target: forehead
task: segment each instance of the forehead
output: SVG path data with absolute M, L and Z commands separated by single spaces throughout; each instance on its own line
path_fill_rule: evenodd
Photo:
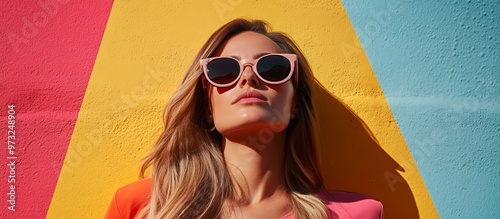
M 272 53 L 278 53 L 282 51 L 276 43 L 267 37 L 259 33 L 254 32 L 250 31 L 246 31 L 238 34 L 232 37 L 223 44 L 221 48 L 220 55 L 223 56 L 235 55 L 242 56 L 252 56 L 253 54 L 265 52 Z

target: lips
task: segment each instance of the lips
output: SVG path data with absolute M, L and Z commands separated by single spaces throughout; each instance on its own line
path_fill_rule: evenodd
M 232 104 L 244 102 L 259 102 L 266 101 L 267 99 L 265 96 L 260 93 L 256 91 L 243 91 L 232 103 Z

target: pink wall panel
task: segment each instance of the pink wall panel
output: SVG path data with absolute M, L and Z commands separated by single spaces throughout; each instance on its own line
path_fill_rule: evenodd
M 44 218 L 48 209 L 81 104 L 100 44 L 112 4 L 110 0 L 73 1 L 69 0 L 41 0 L 39 1 L 1 1 L 0 9 L 0 107 L 1 171 L 0 197 L 2 201 L 0 213 L 0 218 Z M 15 183 L 8 183 L 7 179 L 11 173 L 7 166 L 7 116 L 8 104 L 15 104 L 16 137 L 15 142 Z M 10 185 L 15 185 L 15 212 L 8 209 L 9 203 L 3 200 L 9 200 Z

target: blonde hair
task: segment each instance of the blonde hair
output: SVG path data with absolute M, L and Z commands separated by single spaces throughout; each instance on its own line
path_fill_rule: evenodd
M 292 205 L 295 218 L 321 219 L 328 218 L 328 213 L 324 204 L 318 197 L 316 192 L 324 186 L 318 163 L 316 130 L 317 126 L 312 94 L 315 80 L 307 61 L 295 43 L 284 33 L 269 31 L 269 25 L 263 21 L 255 20 L 236 19 L 223 26 L 214 33 L 203 46 L 189 67 L 180 86 L 175 92 L 167 104 L 164 113 L 165 128 L 152 151 L 145 157 L 141 170 L 141 177 L 145 176 L 146 172 L 149 168 L 153 179 L 153 187 L 149 204 L 143 209 L 137 218 L 219 218 L 223 216 L 226 200 L 236 200 L 238 185 L 234 185 L 223 158 L 222 147 L 223 136 L 216 131 L 210 133 L 209 129 L 214 125 L 209 121 L 210 105 L 209 97 L 202 83 L 202 71 L 199 63 L 200 59 L 213 56 L 225 41 L 237 34 L 246 31 L 253 31 L 264 35 L 272 40 L 286 53 L 292 53 L 298 56 L 298 70 L 299 78 L 295 93 L 298 110 L 298 119 L 292 119 L 286 130 L 286 136 L 287 142 L 285 147 L 284 178 L 286 189 L 291 198 Z

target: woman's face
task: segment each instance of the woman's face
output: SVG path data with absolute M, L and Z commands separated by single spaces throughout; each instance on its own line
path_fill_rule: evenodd
M 231 137 L 243 140 L 252 136 L 253 140 L 257 140 L 263 143 L 271 140 L 275 133 L 282 132 L 288 125 L 292 111 L 294 107 L 294 88 L 291 80 L 279 85 L 269 85 L 259 79 L 256 75 L 251 66 L 246 65 L 239 80 L 234 85 L 224 88 L 212 87 L 211 94 L 212 112 L 214 123 L 218 131 L 227 138 Z M 247 31 L 234 36 L 225 43 L 219 51 L 218 56 L 233 56 L 240 60 L 245 59 L 253 60 L 268 53 L 278 53 L 283 52 L 278 45 L 264 35 L 254 32 Z M 253 97 L 247 97 L 248 94 Z

